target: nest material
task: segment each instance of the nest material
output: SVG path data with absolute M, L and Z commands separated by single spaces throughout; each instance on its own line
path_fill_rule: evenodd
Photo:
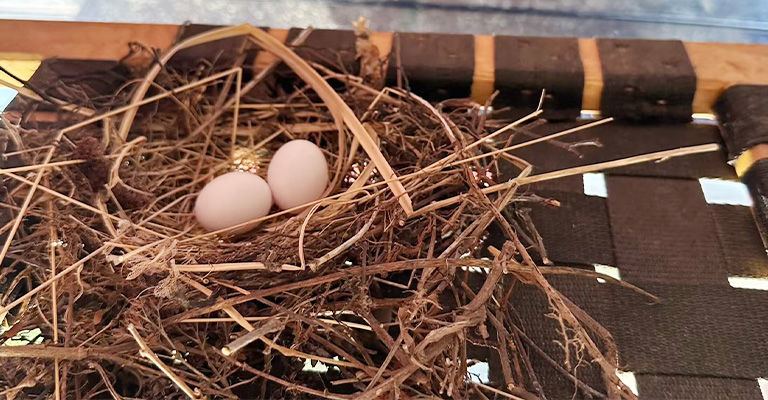
M 509 211 L 540 199 L 520 187 L 526 183 L 583 171 L 577 170 L 530 178 L 531 166 L 506 151 L 519 127 L 537 118 L 538 111 L 515 123 L 494 120 L 488 109 L 465 99 L 432 104 L 402 88 L 381 88 L 378 57 L 371 51 L 363 28 L 358 41 L 365 78 L 307 62 L 257 29 L 247 26 L 218 30 L 186 41 L 151 67 L 149 71 L 90 116 L 99 104 L 56 102 L 67 113 L 54 125 L 32 131 L 5 120 L 18 169 L 6 169 L 5 213 L 12 236 L 4 263 L 7 339 L 25 329 L 40 328 L 44 344 L 1 348 L 3 392 L 12 398 L 17 394 L 93 397 L 326 398 L 545 398 L 531 354 L 541 354 L 581 395 L 602 398 L 635 398 L 615 375 L 618 359 L 610 334 L 549 284 L 545 274 L 596 275 L 589 271 L 536 265 L 546 254 L 529 220 Z M 333 174 L 327 197 L 297 214 L 278 212 L 250 224 L 256 228 L 242 235 L 202 232 L 191 213 L 196 195 L 213 177 L 241 166 L 262 175 L 271 153 L 286 141 L 299 138 L 311 140 L 324 150 Z M 231 66 L 200 64 L 192 68 L 172 68 L 168 62 L 177 49 L 239 34 L 249 34 L 253 42 L 275 54 L 292 68 L 292 73 L 273 64 L 252 76 L 243 72 L 242 58 Z M 554 331 L 561 336 L 558 354 L 546 354 L 526 333 L 511 301 L 520 284 L 537 288 L 548 303 Z M 492 363 L 491 382 L 472 380 L 467 369 L 478 360 Z M 578 379 L 577 368 L 597 368 L 605 380 L 596 388 Z M 307 372 L 307 365 L 325 365 L 326 373 Z M 491 225 L 505 236 L 488 238 Z

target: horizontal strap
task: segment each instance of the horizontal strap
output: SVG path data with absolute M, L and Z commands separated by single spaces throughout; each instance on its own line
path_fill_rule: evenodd
M 636 374 L 646 373 L 653 374 L 717 376 L 750 379 L 768 375 L 768 343 L 764 340 L 768 325 L 768 315 L 765 311 L 765 305 L 768 300 L 768 292 L 757 290 L 736 289 L 729 286 L 694 286 L 687 284 L 672 285 L 644 284 L 641 288 L 661 298 L 660 304 L 649 304 L 646 298 L 628 291 L 614 297 L 613 314 L 601 322 L 613 334 L 617 344 L 623 368 Z M 710 395 L 703 398 L 732 398 Z M 639 386 L 640 393 L 646 398 L 644 393 Z M 699 274 L 708 274 L 703 269 Z M 702 398 L 696 395 L 687 398 Z
M 561 203 L 559 207 L 546 206 L 537 204 L 532 207 L 531 216 L 535 227 L 542 238 L 548 258 L 557 264 L 576 264 L 587 265 L 600 264 L 612 266 L 616 264 L 606 202 L 606 198 L 590 196 L 579 193 L 536 191 L 537 196 L 555 199 Z
M 636 377 L 638 393 L 642 393 L 643 399 L 718 399 L 741 400 L 757 400 L 762 399 L 760 388 L 755 379 L 744 379 L 685 375 L 669 375 L 637 374 Z
M 620 159 L 637 155 L 689 146 L 711 143 L 717 143 L 723 141 L 716 126 L 693 124 L 673 124 L 643 125 L 624 122 L 613 122 L 581 131 L 561 138 L 557 141 L 549 141 L 514 150 L 511 154 L 523 158 L 534 166 L 534 173 L 544 173 L 562 169 Z M 604 171 L 609 174 L 687 178 L 715 177 L 726 179 L 735 179 L 736 175 L 732 167 L 728 165 L 725 150 L 718 152 L 713 152 L 676 158 L 662 162 L 650 162 Z M 549 123 L 532 130 L 533 134 L 542 136 L 572 128 L 575 123 Z M 511 144 L 521 143 L 537 137 L 519 131 Z M 504 167 L 505 179 L 513 178 L 516 170 Z M 569 145 L 580 142 L 580 146 L 571 147 L 569 152 Z M 506 144 L 500 139 L 497 147 Z M 553 180 L 553 184 L 560 184 Z
M 759 232 L 749 208 L 744 206 L 711 204 L 710 206 L 716 225 L 726 263 L 727 272 L 729 276 L 768 277 L 768 259 Z

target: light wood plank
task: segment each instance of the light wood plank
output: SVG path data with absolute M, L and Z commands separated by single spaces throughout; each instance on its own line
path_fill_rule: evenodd
M 44 58 L 67 58 L 117 60 L 129 53 L 129 42 L 137 42 L 153 48 L 167 49 L 174 41 L 180 26 L 172 25 L 66 22 L 2 20 L 0 24 L 0 53 L 21 53 L 38 55 Z
M 389 55 L 392 49 L 393 38 L 393 34 L 388 32 L 373 32 L 370 37 L 371 43 L 378 48 L 379 52 L 379 56 L 382 60 L 386 59 Z
M 590 38 L 580 38 L 578 41 L 580 55 L 584 71 L 584 89 L 582 103 L 582 110 L 600 110 L 602 93 L 604 84 L 599 54 L 596 39 Z
M 495 45 L 493 36 L 485 35 L 476 35 L 474 44 L 475 60 L 472 90 L 472 99 L 479 104 L 484 104 L 490 97 L 494 91 L 495 79 Z
M 737 84 L 768 84 L 768 46 L 751 44 L 709 43 L 685 42 L 685 47 L 694 68 L 697 78 L 697 88 L 693 103 L 693 113 L 712 113 L 712 107 L 720 95 L 727 87 Z

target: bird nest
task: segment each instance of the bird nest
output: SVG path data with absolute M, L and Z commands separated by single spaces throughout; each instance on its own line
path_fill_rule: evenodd
M 3 293 L 4 341 L 34 328 L 38 334 L 22 346 L 0 348 L 2 390 L 11 398 L 19 394 L 73 398 L 277 398 L 545 398 L 546 391 L 537 378 L 545 367 L 564 377 L 578 393 L 599 398 L 635 398 L 617 377 L 618 356 L 610 334 L 551 285 L 546 276 L 568 274 L 595 278 L 595 272 L 543 265 L 546 253 L 532 224 L 513 211 L 533 202 L 557 207 L 557 200 L 539 198 L 526 189 L 532 183 L 633 163 L 707 150 L 700 147 L 648 155 L 535 176 L 529 163 L 514 156 L 513 150 L 607 121 L 602 121 L 512 145 L 519 129 L 538 120 L 540 109 L 516 121 L 498 120 L 490 108 L 464 99 L 433 104 L 401 87 L 381 87 L 381 63 L 362 26 L 357 30 L 361 76 L 309 62 L 257 27 L 243 26 L 214 30 L 188 39 L 155 60 L 110 98 L 65 99 L 35 91 L 22 91 L 36 104 L 47 101 L 59 110 L 58 121 L 33 129 L 4 117 L 12 167 L 5 168 Z M 192 214 L 196 194 L 216 176 L 239 168 L 263 175 L 271 155 L 284 141 L 306 138 L 321 147 L 329 161 L 331 177 L 326 197 L 295 210 L 279 211 L 239 226 L 253 229 L 236 235 L 230 230 L 205 232 Z M 253 73 L 238 59 L 227 65 L 199 63 L 188 68 L 170 67 L 177 51 L 214 40 L 245 35 L 253 45 L 276 56 L 272 63 Z M 514 312 L 528 305 L 512 294 L 522 286 L 535 288 L 546 300 L 559 345 L 557 355 L 542 350 Z M 594 388 L 578 378 L 577 368 L 597 368 L 604 380 Z M 489 379 L 472 378 L 473 363 L 491 362 Z M 532 353 L 551 363 L 531 363 Z M 299 46 L 309 30 L 293 40 Z M 77 87 L 77 79 L 62 86 Z

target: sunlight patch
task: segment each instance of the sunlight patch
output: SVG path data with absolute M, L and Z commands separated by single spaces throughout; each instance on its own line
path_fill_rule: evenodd
M 587 173 L 583 175 L 584 194 L 588 196 L 593 196 L 606 198 L 608 196 L 607 191 L 605 178 L 604 174 L 600 173 Z
M 637 381 L 634 373 L 629 371 L 624 371 L 616 370 L 616 374 L 619 378 L 637 397 L 638 393 Z
M 470 381 L 481 383 L 485 384 L 489 382 L 489 364 L 486 362 L 476 362 L 467 368 L 467 372 L 469 376 Z
M 731 205 L 752 206 L 752 200 L 746 185 L 740 182 L 715 179 L 701 178 L 699 181 L 706 200 L 708 204 L 720 204 Z
M 313 367 L 312 360 L 308 359 L 304 359 L 304 366 L 301 370 L 305 372 L 310 372 L 322 374 L 326 373 L 331 370 L 339 371 L 339 368 L 335 366 L 329 366 L 323 362 L 317 361 Z M 337 361 L 340 359 L 336 356 L 332 358 Z
M 35 328 L 30 330 L 24 330 L 20 331 L 17 335 L 10 339 L 6 340 L 3 344 L 3 346 L 24 346 L 32 344 L 41 344 L 44 339 L 41 334 L 42 332 L 40 328 Z
M 593 264 L 595 272 L 611 277 L 617 280 L 621 280 L 620 270 L 618 268 L 606 265 L 598 264 Z M 601 278 L 597 278 L 598 283 L 604 283 L 607 281 Z
M 14 59 L 0 59 L 0 65 L 15 76 L 25 81 L 29 80 L 41 64 L 41 61 L 34 56 L 22 54 L 14 54 Z M 0 87 L 0 111 L 4 111 L 13 100 L 19 92 L 10 86 L 20 87 L 22 84 L 4 72 L 0 72 L 0 79 L 3 83 Z M 21 58 L 28 58 L 26 59 L 15 59 L 16 57 Z
M 732 276 L 727 278 L 730 286 L 741 289 L 764 290 L 768 290 L 768 278 L 744 277 Z

